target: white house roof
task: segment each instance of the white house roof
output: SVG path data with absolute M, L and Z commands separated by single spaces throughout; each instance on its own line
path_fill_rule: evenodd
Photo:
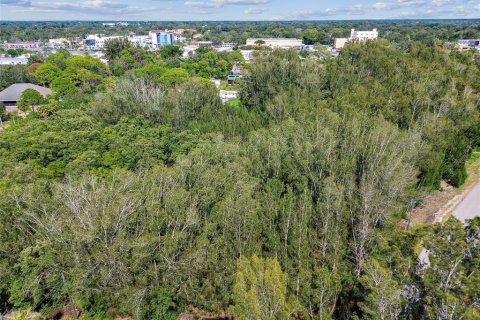
M 17 83 L 12 85 L 0 92 L 0 101 L 4 102 L 5 101 L 19 101 L 21 94 L 27 89 L 33 89 L 37 91 L 43 95 L 44 96 L 48 95 L 52 93 L 52 91 L 48 88 L 33 84 L 29 83 Z
M 13 57 L 15 58 L 7 57 L 1 57 L 0 60 L 0 65 L 6 65 L 23 64 L 27 64 L 28 62 L 28 58 L 24 57 Z

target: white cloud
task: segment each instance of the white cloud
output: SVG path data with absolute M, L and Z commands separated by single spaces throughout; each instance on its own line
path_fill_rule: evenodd
M 445 5 L 457 3 L 463 1 L 461 0 L 432 0 L 432 4 L 438 6 L 443 6 Z
M 210 2 L 196 1 L 186 1 L 184 4 L 187 6 L 198 8 L 212 8 L 216 6 Z
M 2 0 L 0 3 L 0 5 L 7 5 L 18 6 L 27 7 L 31 6 L 31 1 L 29 0 Z
M 377 2 L 372 5 L 372 8 L 379 10 L 388 8 L 389 5 L 387 3 L 381 2 Z
M 91 14 L 92 12 L 98 15 L 99 14 L 103 16 L 116 16 L 120 15 L 125 16 L 137 15 L 154 10 L 157 8 L 132 6 L 117 1 L 103 0 L 93 0 L 72 2 L 60 1 L 46 1 L 32 2 L 28 0 L 13 1 L 11 0 L 1 0 L 2 4 L 25 7 L 25 9 L 21 12 L 46 13 L 68 13 Z
M 259 5 L 266 4 L 270 2 L 270 0 L 209 0 L 207 1 L 187 1 L 184 3 L 187 7 L 188 6 L 200 8 L 218 8 L 226 6 L 235 5 Z
M 247 8 L 244 12 L 246 14 L 261 14 L 265 12 L 267 10 L 263 8 L 256 8 L 251 7 Z

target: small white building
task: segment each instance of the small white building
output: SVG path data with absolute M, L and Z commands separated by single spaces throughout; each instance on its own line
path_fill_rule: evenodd
M 18 57 L 0 57 L 0 65 L 12 65 L 23 64 L 27 64 L 28 62 L 28 58 L 25 56 L 20 56 Z
M 219 95 L 219 96 L 224 104 L 225 103 L 232 99 L 234 99 L 238 98 L 239 93 L 238 91 L 234 91 L 220 90 Z
M 144 47 L 150 47 L 152 42 L 151 36 L 145 35 L 136 35 L 132 34 L 128 36 L 127 40 L 135 46 Z
M 29 41 L 25 42 L 19 42 L 11 43 L 5 42 L 3 43 L 3 47 L 7 49 L 30 49 L 39 48 L 43 46 L 43 43 L 38 41 Z
M 48 46 L 52 48 L 63 48 L 71 45 L 71 41 L 69 39 L 65 38 L 54 38 L 48 40 Z
M 357 40 L 361 41 L 378 38 L 378 31 L 377 29 L 373 29 L 370 31 L 358 31 L 354 29 L 351 29 L 351 32 L 349 40 Z
M 373 29 L 370 31 L 358 31 L 354 29 L 351 29 L 350 37 L 348 38 L 335 38 L 335 46 L 334 44 L 335 49 L 341 49 L 345 47 L 349 42 L 354 41 L 361 41 L 372 40 L 378 38 L 378 31 L 377 29 Z
M 95 34 L 93 35 L 89 35 L 85 38 L 84 42 L 85 46 L 91 49 L 103 49 L 108 41 L 115 39 L 125 38 L 122 36 L 106 36 L 102 34 Z
M 336 49 L 341 49 L 345 47 L 345 46 L 348 42 L 348 38 L 335 38 L 335 42 L 334 47 Z

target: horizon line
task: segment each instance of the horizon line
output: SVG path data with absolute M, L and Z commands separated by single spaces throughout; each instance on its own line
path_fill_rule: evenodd
M 125 20 L 121 19 L 107 20 L 98 20 L 96 19 L 92 20 L 80 19 L 74 20 L 70 19 L 66 20 L 55 19 L 51 20 L 20 20 L 22 19 L 4 20 L 0 19 L 0 23 L 17 22 L 89 22 L 93 23 L 98 22 L 130 22 L 137 23 L 142 22 L 146 23 L 151 22 L 337 22 L 346 21 L 350 22 L 387 21 L 476 21 L 480 21 L 480 17 L 478 18 L 376 18 L 354 19 L 284 19 L 274 20 L 270 19 L 258 20 L 206 20 L 202 19 L 198 20 Z

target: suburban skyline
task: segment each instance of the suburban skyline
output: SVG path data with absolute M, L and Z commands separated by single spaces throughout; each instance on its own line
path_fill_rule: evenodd
M 121 20 L 138 21 L 147 20 L 156 21 L 193 20 L 335 20 L 386 19 L 468 19 L 480 17 L 480 2 L 471 0 L 349 0 L 327 1 L 322 2 L 310 0 L 293 1 L 271 0 L 94 0 L 70 2 L 66 1 L 26 0 L 0 0 L 0 17 L 1 21 L 12 20 Z

